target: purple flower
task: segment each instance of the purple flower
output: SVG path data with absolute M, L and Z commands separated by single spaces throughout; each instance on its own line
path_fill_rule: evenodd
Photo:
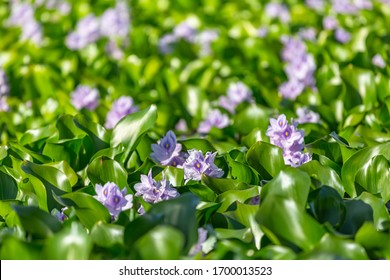
M 151 146 L 153 151 L 150 156 L 154 161 L 160 164 L 165 166 L 170 165 L 176 167 L 181 167 L 185 160 L 185 155 L 181 152 L 182 146 L 181 144 L 176 142 L 176 136 L 171 130 L 167 132 L 165 137 L 158 141 L 158 144 L 152 144 Z
M 202 251 L 203 247 L 203 243 L 207 240 L 208 231 L 206 229 L 202 228 L 198 228 L 198 239 L 197 244 L 193 245 L 195 246 L 190 250 L 189 255 L 189 256 L 193 256 Z
M 338 23 L 337 19 L 333 18 L 335 17 L 328 16 L 326 17 L 324 17 L 323 22 L 323 28 L 326 30 L 333 30 L 337 28 L 338 27 Z
M 178 131 L 184 132 L 188 130 L 188 127 L 186 121 L 184 119 L 180 119 L 175 126 L 175 129 Z
M 284 5 L 279 3 L 268 3 L 265 7 L 265 12 L 271 19 L 278 18 L 281 22 L 286 23 L 290 21 L 290 14 L 288 9 L 287 6 Z
M 209 55 L 212 53 L 211 48 L 211 43 L 218 39 L 218 32 L 215 30 L 204 30 L 196 36 L 196 40 L 198 44 L 200 47 L 200 55 L 203 56 Z
M 297 122 L 300 124 L 307 123 L 319 123 L 320 119 L 320 118 L 319 114 L 314 112 L 310 110 L 306 107 L 301 107 L 296 110 L 296 112 L 298 116 Z
M 348 43 L 351 39 L 351 34 L 344 29 L 342 28 L 337 28 L 335 31 L 335 39 L 339 42 L 343 44 Z
M 4 70 L 0 68 L 0 97 L 1 97 L 5 96 L 9 94 L 9 88 L 8 79 L 6 74 Z
M 284 114 L 282 114 L 276 119 L 270 119 L 270 125 L 266 131 L 266 135 L 269 136 L 271 144 L 275 145 L 282 148 L 285 164 L 295 167 L 308 161 L 311 160 L 309 154 L 303 154 L 302 152 L 304 148 L 304 132 L 297 129 L 297 123 L 295 122 L 291 125 L 289 125 Z
M 315 10 L 320 11 L 324 10 L 325 6 L 325 1 L 323 0 L 305 0 L 306 5 L 311 8 Z
M 99 101 L 99 93 L 97 89 L 84 85 L 79 85 L 72 94 L 72 103 L 75 108 L 79 110 L 83 108 L 85 108 L 91 111 L 95 109 L 98 105 Z
M 238 83 L 231 83 L 228 88 L 227 90 L 227 94 L 228 98 L 238 105 L 242 102 L 247 101 L 251 101 L 252 99 L 252 92 L 245 84 L 241 82 L 236 82 Z
M 197 30 L 190 20 L 185 20 L 179 24 L 174 28 L 173 33 L 176 38 L 185 40 L 191 43 L 195 41 Z
M 372 64 L 380 68 L 384 68 L 386 67 L 386 63 L 383 58 L 380 54 L 376 54 L 372 59 Z
M 193 149 L 188 151 L 189 155 L 185 162 L 183 166 L 184 171 L 185 183 L 186 183 L 190 180 L 201 180 L 202 174 L 212 177 L 218 178 L 223 176 L 224 172 L 223 170 L 217 167 L 214 163 L 216 153 L 207 152 L 205 156 L 203 154 L 200 150 Z
M 111 38 L 126 38 L 129 32 L 130 26 L 130 18 L 127 6 L 125 2 L 118 2 L 115 8 L 111 8 L 106 10 L 101 17 L 100 24 L 100 31 L 102 35 Z
M 124 117 L 127 115 L 135 112 L 138 111 L 138 107 L 133 105 L 133 100 L 131 97 L 127 96 L 123 96 L 114 101 L 114 102 L 111 109 L 108 113 L 106 119 L 105 127 L 109 129 L 110 129 L 114 128 L 117 123 Z
M 34 15 L 34 9 L 30 4 L 24 3 L 13 2 L 11 5 L 11 14 L 9 20 L 8 18 L 8 23 L 10 26 L 19 27 L 22 29 L 21 38 L 22 41 L 26 41 L 28 40 L 32 41 L 35 45 L 41 45 L 43 36 L 42 29 L 41 25 L 35 20 Z
M 124 187 L 121 191 L 116 184 L 111 182 L 107 182 L 104 186 L 97 184 L 95 185 L 95 189 L 97 196 L 93 196 L 104 205 L 112 216 L 113 220 L 117 218 L 120 212 L 130 209 L 133 205 L 132 203 L 133 197 L 131 194 L 127 195 L 127 191 Z
M 227 127 L 229 124 L 229 118 L 226 114 L 222 114 L 218 109 L 213 109 L 215 110 L 209 110 L 206 120 L 202 121 L 199 125 L 198 130 L 199 133 L 207 133 L 212 129 L 210 128 L 215 127 L 221 129 Z
M 285 98 L 289 99 L 294 100 L 302 93 L 305 87 L 305 85 L 301 82 L 295 79 L 291 79 L 293 80 L 288 80 L 288 81 L 284 83 L 279 87 L 279 91 L 282 97 Z
M 60 210 L 62 211 L 59 211 L 59 210 L 55 208 L 51 211 L 51 215 L 55 216 L 60 222 L 63 222 L 69 218 L 65 215 L 64 211 L 68 209 L 69 208 L 65 207 Z
M 159 51 L 163 54 L 168 54 L 173 52 L 173 47 L 177 40 L 176 36 L 172 34 L 166 34 L 160 38 L 158 45 Z
M 163 180 L 157 181 L 152 178 L 152 174 L 151 169 L 146 177 L 146 175 L 141 175 L 141 182 L 134 185 L 134 189 L 136 190 L 135 196 L 139 196 L 143 198 L 146 202 L 151 203 L 156 203 L 162 201 L 171 199 L 180 196 L 176 189 L 171 186 L 169 181 L 163 176 Z
M 298 35 L 301 39 L 311 41 L 315 41 L 316 39 L 316 29 L 314 28 L 301 28 L 298 33 Z
M 124 53 L 121 48 L 119 48 L 117 43 L 115 41 L 111 40 L 109 40 L 106 45 L 106 49 L 105 47 L 106 52 L 112 59 L 116 60 L 120 60 L 124 57 Z
M 7 100 L 7 96 L 0 96 L 0 112 L 5 112 L 9 111 L 9 106 Z
M 336 13 L 341 14 L 356 14 L 359 10 L 359 9 L 353 2 L 353 0 L 332 0 L 332 8 Z
M 66 44 L 69 49 L 73 50 L 77 50 L 81 49 L 90 44 L 95 42 L 101 37 L 100 30 L 100 22 L 98 18 L 92 14 L 89 15 L 80 20 L 77 24 L 75 31 L 69 33 L 66 39 Z
M 297 38 L 290 37 L 288 36 L 284 36 L 281 41 L 283 42 L 282 59 L 286 62 L 290 62 L 294 60 L 298 57 L 300 57 L 307 54 L 306 46 L 303 41 L 302 41 Z
M 263 26 L 263 27 L 258 28 L 256 33 L 257 37 L 262 38 L 266 37 L 269 31 L 268 27 Z

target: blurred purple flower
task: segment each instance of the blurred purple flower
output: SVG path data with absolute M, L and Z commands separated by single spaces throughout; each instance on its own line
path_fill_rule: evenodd
M 9 107 L 7 99 L 7 96 L 0 96 L 0 112 L 5 112 L 9 111 Z
M 100 22 L 98 18 L 92 14 L 89 15 L 80 20 L 77 24 L 75 30 L 67 35 L 66 40 L 66 44 L 69 49 L 74 50 L 79 50 L 96 41 L 101 37 L 100 28 Z
M 9 85 L 7 76 L 4 70 L 0 68 L 0 97 L 5 96 L 9 94 Z
M 372 64 L 380 68 L 384 68 L 386 67 L 386 63 L 383 58 L 380 54 L 376 54 L 372 59 Z
M 34 8 L 29 4 L 25 3 L 11 2 L 11 12 L 10 17 L 8 20 L 8 25 L 21 28 L 22 31 L 21 36 L 21 40 L 24 41 L 30 40 L 32 42 L 37 45 L 41 45 L 43 38 L 42 28 L 40 24 L 35 20 L 34 15 Z
M 188 127 L 186 121 L 184 119 L 180 119 L 177 123 L 175 127 L 176 130 L 179 131 L 184 132 L 188 130 Z
M 338 27 L 338 23 L 337 19 L 331 16 L 325 16 L 323 20 L 323 28 L 326 30 L 333 30 L 337 28 Z
M 258 28 L 256 33 L 257 37 L 262 38 L 266 37 L 269 31 L 270 30 L 266 27 L 264 26 L 259 28 Z
M 339 42 L 343 44 L 348 43 L 351 39 L 351 34 L 344 29 L 342 28 L 337 28 L 335 31 L 335 39 Z
M 301 107 L 296 110 L 296 113 L 298 116 L 297 122 L 300 124 L 307 123 L 318 123 L 320 122 L 320 118 L 319 114 L 314 112 L 310 110 L 306 107 Z
M 206 176 L 214 177 L 218 178 L 223 176 L 224 172 L 223 170 L 217 167 L 214 163 L 216 153 L 207 152 L 205 156 L 203 154 L 200 150 L 193 149 L 188 151 L 189 156 L 186 160 L 183 166 L 184 171 L 185 183 L 186 183 L 190 180 L 200 180 L 203 174 L 208 175 Z
M 159 41 L 158 44 L 159 51 L 163 54 L 168 54 L 173 52 L 173 47 L 177 40 L 176 36 L 172 34 L 167 34 L 163 36 L 162 36 Z
M 78 85 L 75 90 L 72 94 L 72 103 L 75 108 L 79 110 L 83 108 L 85 108 L 91 111 L 95 109 L 98 105 L 99 101 L 99 93 L 97 89 L 84 85 Z
M 209 110 L 209 111 L 207 115 L 206 120 L 202 121 L 199 125 L 198 130 L 199 133 L 207 133 L 212 129 L 210 128 L 215 127 L 221 129 L 227 127 L 229 124 L 229 118 L 226 114 L 222 114 L 218 109 Z
M 282 97 L 288 99 L 294 100 L 302 93 L 305 88 L 305 85 L 301 82 L 295 79 L 293 79 L 286 82 L 285 82 L 279 87 L 279 91 Z
M 211 54 L 212 52 L 211 47 L 211 43 L 218 39 L 218 32 L 215 30 L 205 30 L 201 32 L 196 36 L 196 41 L 200 47 L 200 55 L 202 56 L 206 56 Z
M 245 84 L 241 82 L 236 82 L 238 83 L 231 83 L 228 88 L 227 91 L 227 97 L 223 96 L 222 95 L 219 99 L 219 105 L 233 114 L 234 113 L 237 106 L 242 102 L 247 101 L 251 102 L 253 100 L 252 97 L 252 92 Z
M 193 24 L 188 20 L 185 20 L 177 25 L 173 30 L 173 35 L 178 39 L 182 39 L 187 41 L 191 43 L 193 43 L 195 40 L 197 32 L 197 30 Z
M 117 60 L 117 61 L 122 59 L 124 57 L 124 53 L 122 49 L 118 47 L 118 45 L 115 41 L 111 40 L 109 40 L 106 45 L 106 49 L 105 47 L 106 52 L 112 59 Z
M 175 188 L 171 186 L 169 181 L 163 175 L 163 179 L 161 181 L 157 181 L 152 178 L 152 171 L 150 168 L 148 175 L 141 175 L 141 182 L 134 185 L 134 189 L 136 190 L 135 196 L 139 196 L 143 198 L 146 202 L 151 203 L 156 203 L 164 200 L 168 200 L 179 196 L 180 195 Z
M 298 33 L 298 35 L 302 40 L 315 41 L 316 39 L 316 30 L 317 29 L 309 27 L 311 28 L 301 28 Z
M 152 144 L 151 147 L 153 152 L 149 156 L 156 162 L 162 165 L 166 166 L 168 165 L 176 167 L 181 167 L 185 161 L 185 155 L 181 152 L 182 148 L 181 144 L 176 142 L 176 136 L 171 130 L 167 132 L 165 137 L 158 141 L 158 144 Z
M 311 159 L 309 154 L 303 154 L 302 152 L 304 148 L 304 132 L 297 129 L 297 123 L 293 122 L 291 126 L 287 121 L 286 116 L 283 114 L 276 119 L 270 119 L 270 125 L 266 131 L 266 135 L 269 136 L 271 144 L 275 145 L 282 148 L 285 164 L 295 167 L 308 161 Z
M 95 185 L 95 189 L 97 196 L 93 196 L 104 205 L 112 216 L 112 220 L 115 220 L 118 216 L 120 212 L 130 209 L 134 205 L 132 204 L 133 198 L 132 194 L 126 195 L 128 191 L 124 187 L 121 191 L 116 184 L 111 182 L 107 182 L 104 186 L 97 184 Z
M 36 0 L 35 2 L 35 6 L 44 6 L 46 9 L 51 10 L 56 10 L 63 15 L 68 15 L 71 9 L 71 5 L 67 2 L 63 0 Z
M 271 3 L 273 2 L 266 4 L 265 8 L 265 12 L 271 19 L 278 18 L 281 22 L 286 23 L 287 23 L 290 21 L 291 17 L 290 18 L 290 13 L 286 5 L 278 3 Z
M 68 209 L 69 208 L 65 207 L 60 210 L 62 211 L 59 211 L 59 210 L 55 208 L 51 211 L 51 215 L 52 215 L 57 218 L 60 222 L 64 222 L 64 221 L 69 218 L 65 215 L 64 211 Z
M 115 127 L 115 126 L 121 119 L 127 115 L 135 112 L 138 111 L 138 106 L 134 106 L 132 97 L 127 96 L 123 96 L 114 101 L 114 102 L 111 109 L 108 113 L 106 119 L 105 126 L 107 129 L 111 129 Z
M 325 0 L 305 0 L 306 5 L 311 8 L 315 10 L 320 11 L 324 10 L 325 6 Z
M 288 36 L 284 36 L 281 40 L 283 44 L 282 55 L 282 59 L 286 62 L 290 62 L 294 60 L 298 57 L 300 57 L 307 54 L 306 46 L 303 41 L 302 41 L 297 38 L 290 37 Z
M 123 39 L 127 37 L 129 32 L 130 26 L 130 17 L 128 7 L 125 2 L 120 1 L 116 4 L 115 8 L 111 8 L 106 10 L 101 17 L 100 22 L 100 31 L 102 35 L 111 38 L 119 38 Z
M 198 240 L 197 242 L 191 250 L 190 249 L 189 256 L 193 256 L 200 252 L 202 252 L 203 247 L 203 243 L 207 240 L 208 231 L 206 229 L 202 228 L 198 228 Z

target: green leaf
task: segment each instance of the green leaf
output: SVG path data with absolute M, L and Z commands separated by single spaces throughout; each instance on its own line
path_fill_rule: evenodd
M 308 200 L 311 212 L 314 217 L 321 223 L 327 222 L 334 227 L 339 227 L 344 220 L 346 213 L 346 208 L 341 196 L 337 192 L 336 190 L 328 186 L 324 186 L 311 192 Z
M 117 244 L 122 245 L 123 245 L 124 227 L 119 225 L 114 224 L 110 224 L 98 223 L 96 224 L 95 224 L 91 231 L 91 238 L 94 243 L 99 246 L 105 248 L 109 248 Z
M 143 134 L 153 127 L 156 121 L 157 117 L 157 108 L 154 104 L 148 108 L 143 110 L 126 116 L 120 120 L 118 124 L 114 128 L 112 134 L 111 142 L 110 143 L 113 148 L 121 144 L 125 147 L 124 154 L 123 152 L 122 160 L 128 160 L 131 152 L 134 151 L 137 145 Z
M 343 186 L 340 178 L 336 171 L 329 167 L 321 164 L 317 161 L 316 160 L 312 160 L 312 161 L 306 163 L 298 167 L 298 169 L 303 171 L 307 173 L 310 177 L 316 180 L 318 180 L 323 184 L 321 185 L 326 185 L 331 187 L 335 189 L 339 194 L 340 196 L 344 196 L 344 188 Z
M 356 242 L 363 246 L 366 250 L 370 256 L 370 257 L 375 259 L 386 258 L 388 261 L 390 258 L 390 235 L 389 233 L 377 231 L 372 223 L 367 222 L 362 225 L 359 230 L 356 234 L 355 238 Z
M 216 178 L 204 175 L 202 175 L 202 183 L 207 186 L 211 189 L 217 194 L 220 194 L 230 190 L 241 190 L 246 189 L 248 188 L 248 184 L 241 182 L 240 181 L 226 178 Z
M 390 215 L 383 200 L 369 193 L 365 192 L 364 192 L 357 198 L 369 205 L 370 205 L 373 211 L 374 224 L 375 226 L 378 230 L 382 230 L 386 228 L 386 223 L 390 221 Z
M 224 192 L 217 197 L 216 202 L 221 203 L 222 203 L 218 211 L 222 213 L 226 211 L 229 207 L 231 205 L 236 202 L 244 203 L 248 200 L 257 196 L 260 195 L 260 187 L 256 186 L 250 188 L 241 190 L 229 190 L 225 192 Z
M 275 245 L 271 245 L 263 248 L 262 248 L 256 256 L 257 258 L 265 260 L 292 260 L 296 258 L 296 253 L 295 255 L 294 251 L 287 247 L 279 246 Z
M 103 156 L 96 158 L 91 162 L 87 168 L 88 179 L 89 178 L 93 184 L 104 184 L 108 182 L 112 182 L 119 186 L 121 189 L 127 185 L 127 172 L 121 164 L 116 161 L 109 158 Z
M 352 155 L 345 163 L 342 168 L 341 177 L 344 184 L 345 190 L 351 197 L 356 197 L 357 194 L 354 183 L 357 173 L 362 169 L 367 168 L 366 166 L 371 164 L 371 159 L 376 156 L 380 155 L 384 156 L 388 161 L 390 157 L 390 142 L 382 144 L 380 144 L 372 147 L 368 147 L 361 150 Z
M 251 167 L 252 167 L 265 179 L 270 179 L 278 174 L 280 170 L 281 170 L 285 167 L 282 149 L 278 147 L 265 142 L 257 142 L 251 147 L 247 153 L 247 161 Z
M 352 260 L 367 260 L 368 258 L 364 248 L 360 245 L 349 240 L 343 239 L 329 234 L 325 234 L 318 245 L 310 252 L 301 256 L 300 259 L 313 259 L 324 260 L 328 259 L 335 260 L 343 259 Z
M 30 243 L 19 240 L 15 236 L 11 236 L 3 239 L 2 244 L 0 254 L 0 259 L 3 260 L 42 260 L 41 252 L 41 248 L 35 244 Z
M 18 191 L 18 187 L 16 182 L 12 177 L 7 174 L 2 172 L 1 169 L 1 165 L 0 167 L 0 200 L 12 200 L 16 198 Z
M 233 159 L 229 155 L 226 157 L 229 166 L 230 172 L 231 177 L 236 180 L 249 184 L 257 185 L 259 183 L 259 179 L 257 174 L 246 164 L 240 162 Z
M 279 195 L 274 194 L 271 195 L 261 202 L 259 211 L 256 216 L 256 220 L 260 225 L 260 227 L 267 236 L 272 238 L 269 233 L 276 235 L 279 239 L 288 241 L 286 244 L 294 244 L 301 249 L 305 251 L 310 251 L 317 245 L 322 237 L 325 233 L 323 227 L 307 214 L 295 200 L 286 198 Z
M 251 104 L 243 110 L 234 116 L 234 125 L 233 125 L 237 132 L 241 134 L 241 135 L 245 135 L 249 134 L 252 130 L 256 128 L 260 128 L 264 130 L 268 127 L 269 121 L 270 109 L 256 104 Z
M 43 253 L 46 259 L 55 260 L 85 260 L 89 259 L 92 249 L 93 244 L 90 236 L 89 237 L 82 225 L 76 222 L 73 222 L 69 224 L 62 230 L 47 240 L 47 242 L 43 250 Z
M 87 194 L 79 192 L 72 192 L 74 193 L 69 193 L 61 196 L 62 202 L 66 204 L 66 206 L 74 206 L 75 210 L 76 210 L 76 214 L 80 221 L 83 225 L 90 229 L 99 221 L 104 222 L 111 222 L 111 217 L 108 211 L 105 206 L 104 206 L 98 201 L 93 197 Z
M 42 210 L 37 207 L 31 206 L 18 206 L 14 205 L 13 208 L 18 216 L 21 223 L 25 231 L 29 233 L 33 236 L 37 238 L 45 238 L 52 235 L 53 233 L 58 232 L 61 228 L 61 224 L 56 218 L 52 216 L 48 213 Z
M 365 222 L 373 222 L 373 209 L 367 204 L 361 200 L 345 200 L 346 211 L 346 215 L 344 223 L 340 227 L 339 232 L 350 235 L 355 235 L 358 230 Z
M 216 151 L 212 144 L 207 140 L 206 139 L 194 138 L 188 138 L 180 142 L 184 147 L 184 149 L 188 151 L 188 150 L 195 149 L 202 151 L 202 153 L 210 152 L 214 152 Z
M 275 195 L 294 200 L 297 206 L 302 210 L 306 208 L 307 199 L 309 194 L 310 184 L 310 178 L 306 173 L 292 167 L 288 167 L 281 171 L 274 179 L 269 182 L 262 188 L 261 193 L 261 197 L 262 201 L 267 199 L 268 196 L 275 196 Z
M 110 138 L 109 135 L 104 128 L 100 125 L 96 123 L 90 121 L 86 119 L 83 115 L 79 114 L 75 116 L 73 120 L 76 126 L 87 133 L 92 140 L 93 145 L 94 149 L 95 152 L 109 147 Z
M 179 259 L 185 240 L 182 232 L 171 226 L 163 225 L 159 225 L 148 232 L 136 241 L 132 249 L 136 251 L 131 253 L 136 256 L 136 259 L 151 260 L 175 260 Z

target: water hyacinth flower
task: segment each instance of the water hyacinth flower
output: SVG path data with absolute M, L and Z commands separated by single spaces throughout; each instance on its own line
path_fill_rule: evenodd
M 270 118 L 270 125 L 266 131 L 266 135 L 270 137 L 271 144 L 275 145 L 282 148 L 285 164 L 291 166 L 296 167 L 302 164 L 311 160 L 311 156 L 307 153 L 303 153 L 304 145 L 304 132 L 297 129 L 297 122 L 292 121 L 292 125 L 289 124 L 284 113 L 276 119 Z
M 195 41 L 197 33 L 197 29 L 195 26 L 195 22 L 194 22 L 190 20 L 185 20 L 177 25 L 173 30 L 173 35 L 178 39 L 182 39 L 186 41 L 191 43 Z
M 114 101 L 111 109 L 108 113 L 106 118 L 105 127 L 109 129 L 110 129 L 114 128 L 117 123 L 124 117 L 127 115 L 135 112 L 138 111 L 138 106 L 135 106 L 132 98 L 128 96 L 123 96 Z
M 0 68 L 0 97 L 5 96 L 9 94 L 9 88 L 8 79 L 6 74 L 4 70 Z
M 44 6 L 46 9 L 51 10 L 57 10 L 60 14 L 65 15 L 69 14 L 70 10 L 71 11 L 71 4 L 63 0 L 36 0 L 35 2 L 35 6 Z
M 193 256 L 200 252 L 202 252 L 203 248 L 203 244 L 207 239 L 208 232 L 206 229 L 202 228 L 198 228 L 198 240 L 197 242 L 191 250 L 190 249 L 189 256 Z
M 380 54 L 376 54 L 372 59 L 372 61 L 373 65 L 374 65 L 380 68 L 384 68 L 386 67 L 386 63 L 383 58 Z
M 5 112 L 9 111 L 10 108 L 9 107 L 7 99 L 7 96 L 0 96 L 0 112 Z
M 78 50 L 83 48 L 92 43 L 96 42 L 101 36 L 100 27 L 100 23 L 99 18 L 92 14 L 89 14 L 78 22 L 75 30 L 67 35 L 66 40 L 66 45 L 69 49 L 74 50 Z
M 196 35 L 196 41 L 197 43 L 200 47 L 200 55 L 202 56 L 206 56 L 211 54 L 212 53 L 211 46 L 212 42 L 216 41 L 218 38 L 218 32 L 215 30 L 205 30 Z
M 152 152 L 150 156 L 154 161 L 162 165 L 166 166 L 168 165 L 176 167 L 180 167 L 184 164 L 185 158 L 184 153 L 181 152 L 182 148 L 182 145 L 176 141 L 176 136 L 170 129 L 162 139 L 158 141 L 158 144 L 151 144 Z
M 99 93 L 97 89 L 84 85 L 78 85 L 74 92 L 72 94 L 72 100 L 71 100 L 74 107 L 79 110 L 85 108 L 91 111 L 95 109 L 98 105 L 99 101 Z
M 30 41 L 37 45 L 41 45 L 43 38 L 43 34 L 41 25 L 35 20 L 34 15 L 34 10 L 33 6 L 27 3 L 11 2 L 11 13 L 7 23 L 11 26 L 21 28 L 22 31 L 21 36 L 21 41 Z
M 267 27 L 263 26 L 263 27 L 258 28 L 256 34 L 257 37 L 262 38 L 266 37 L 268 35 L 269 29 Z
M 59 210 L 55 208 L 51 211 L 51 215 L 52 215 L 57 218 L 60 222 L 63 222 L 68 219 L 68 218 L 64 212 L 65 211 L 69 208 L 67 207 L 65 207 L 60 210 L 62 211 L 59 211 Z
M 120 60 L 124 57 L 124 53 L 122 49 L 120 48 L 119 48 L 118 44 L 114 41 L 113 40 L 109 40 L 106 45 L 105 50 L 108 55 L 113 59 L 118 61 Z
M 337 28 L 338 26 L 338 20 L 331 16 L 325 16 L 323 20 L 323 28 L 326 30 L 333 30 Z
M 284 23 L 288 23 L 290 21 L 291 17 L 290 18 L 290 13 L 286 5 L 278 3 L 267 3 L 265 7 L 265 13 L 272 19 L 278 18 L 277 19 Z
M 100 31 L 103 36 L 110 38 L 119 38 L 123 39 L 127 37 L 130 29 L 130 17 L 127 4 L 123 1 L 121 1 L 116 4 L 115 8 L 111 8 L 106 10 L 101 17 L 100 22 Z
M 152 178 L 152 170 L 150 169 L 147 176 L 145 175 L 141 175 L 141 182 L 134 185 L 134 189 L 136 190 L 135 196 L 141 197 L 147 202 L 153 204 L 162 201 L 167 200 L 178 197 L 180 195 L 175 188 L 171 186 L 170 182 L 163 175 L 163 179 L 161 181 L 157 181 Z
M 205 156 L 203 154 L 200 150 L 193 149 L 188 151 L 189 155 L 185 162 L 183 166 L 184 171 L 185 183 L 186 183 L 190 180 L 201 180 L 202 175 L 204 174 L 208 176 L 218 178 L 223 176 L 224 172 L 223 170 L 217 167 L 214 163 L 216 153 L 207 152 Z
M 221 96 L 219 99 L 219 105 L 233 114 L 234 113 L 237 106 L 241 103 L 245 101 L 251 102 L 253 100 L 252 96 L 252 92 L 249 88 L 248 86 L 241 82 L 236 82 L 238 83 L 231 83 L 228 88 L 227 91 L 227 96 Z
M 314 112 L 310 110 L 306 107 L 300 107 L 302 108 L 297 108 L 296 113 L 298 116 L 297 122 L 300 124 L 307 123 L 319 123 L 320 119 L 320 118 L 319 114 Z
M 208 112 L 206 119 L 199 124 L 198 131 L 200 133 L 207 133 L 210 131 L 212 127 L 215 127 L 221 129 L 227 127 L 229 124 L 229 118 L 226 114 L 222 114 L 219 109 L 213 109 Z
M 93 197 L 103 204 L 108 210 L 111 215 L 113 220 L 115 220 L 121 212 L 129 209 L 133 206 L 132 201 L 133 201 L 133 197 L 131 194 L 127 195 L 127 191 L 124 187 L 121 191 L 116 184 L 111 182 L 107 182 L 104 186 L 97 184 L 95 186 L 95 190 L 97 195 Z
M 323 11 L 325 7 L 325 0 L 305 0 L 305 4 L 309 7 L 315 10 L 319 11 Z
M 177 41 L 177 39 L 175 35 L 171 34 L 167 34 L 163 36 L 162 36 L 159 41 L 158 44 L 159 51 L 163 54 L 169 54 L 173 52 L 173 49 L 174 45 Z
M 344 44 L 348 43 L 351 39 L 351 34 L 349 32 L 342 28 L 337 28 L 334 35 L 336 40 L 341 43 Z

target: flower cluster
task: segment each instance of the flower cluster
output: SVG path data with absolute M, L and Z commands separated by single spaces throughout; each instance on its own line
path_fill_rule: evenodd
M 120 51 L 118 48 L 116 40 L 124 40 L 128 36 L 130 25 L 130 18 L 127 5 L 124 1 L 119 1 L 114 8 L 110 8 L 105 11 L 100 18 L 95 16 L 94 14 L 89 14 L 78 22 L 74 31 L 67 35 L 66 42 L 67 47 L 72 50 L 79 50 L 96 41 L 103 37 L 110 38 L 106 49 L 112 57 L 117 58 Z M 122 58 L 121 54 L 118 58 Z
M 40 6 L 44 6 L 46 9 L 51 10 L 57 10 L 60 14 L 65 15 L 69 14 L 71 9 L 71 5 L 67 2 L 63 0 L 36 0 L 35 2 L 35 6 L 39 7 Z
M 384 68 L 386 67 L 386 63 L 383 58 L 380 54 L 375 54 L 377 55 L 373 56 L 372 60 L 372 64 L 380 68 Z
M 17 27 L 21 28 L 22 31 L 20 39 L 23 41 L 30 41 L 39 46 L 42 44 L 43 37 L 42 28 L 40 24 L 35 20 L 34 15 L 34 9 L 31 5 L 27 3 L 11 2 L 11 12 L 9 20 L 8 18 L 8 23 L 10 26 Z
M 288 23 L 289 22 L 291 18 L 290 13 L 286 5 L 278 3 L 276 3 L 270 2 L 272 3 L 268 3 L 265 7 L 265 13 L 272 19 L 276 18 L 280 20 L 280 21 L 284 23 Z
M 219 105 L 231 113 L 234 114 L 236 107 L 241 103 L 245 101 L 251 102 L 252 100 L 252 92 L 245 84 L 241 82 L 236 82 L 238 83 L 231 83 L 228 88 L 227 91 L 227 96 L 221 96 L 219 99 Z
M 123 211 L 130 209 L 133 205 L 132 203 L 133 197 L 131 194 L 127 195 L 127 191 L 124 187 L 121 191 L 116 184 L 111 182 L 107 182 L 104 186 L 97 184 L 95 185 L 95 189 L 97 196 L 93 196 L 104 205 L 108 210 L 111 215 L 113 220 L 117 219 L 118 215 Z
M 314 73 L 316 69 L 316 65 L 313 56 L 307 52 L 305 44 L 300 40 L 296 38 L 288 37 L 283 37 L 282 40 L 284 47 L 282 51 L 282 58 L 287 64 L 285 67 L 285 71 L 288 78 L 288 81 L 284 83 L 280 86 L 279 91 L 284 98 L 295 100 L 297 96 L 301 94 L 306 87 L 310 87 L 315 90 L 315 82 Z
M 200 123 L 198 128 L 198 132 L 204 134 L 208 133 L 211 129 L 213 127 L 215 127 L 221 129 L 227 127 L 229 124 L 229 118 L 226 114 L 222 114 L 219 109 L 212 109 L 211 111 L 210 109 L 205 120 Z
M 159 164 L 166 166 L 170 165 L 176 167 L 181 167 L 185 161 L 185 153 L 181 152 L 183 146 L 179 143 L 177 143 L 175 134 L 171 131 L 168 131 L 166 135 L 160 140 L 159 140 L 157 144 L 151 144 L 152 152 L 150 156 L 153 160 Z
M 152 172 L 150 169 L 148 175 L 141 175 L 141 182 L 134 185 L 134 189 L 136 190 L 135 196 L 142 197 L 144 201 L 148 202 L 153 204 L 158 202 L 171 199 L 179 196 L 179 194 L 175 188 L 171 186 L 170 182 L 164 177 L 161 181 L 157 181 L 152 178 Z
M 193 149 L 188 151 L 189 155 L 185 162 L 183 166 L 184 172 L 185 182 L 188 182 L 190 180 L 201 180 L 202 175 L 204 174 L 208 176 L 218 178 L 223 176 L 224 171 L 216 166 L 214 162 L 216 153 L 207 152 L 205 156 L 203 154 L 200 150 Z
M 303 153 L 304 145 L 304 132 L 297 129 L 297 123 L 292 120 L 292 125 L 289 125 L 285 115 L 283 114 L 276 119 L 270 119 L 270 125 L 267 130 L 266 135 L 270 137 L 271 144 L 275 145 L 282 148 L 285 164 L 295 167 L 299 166 L 311 160 L 311 156 L 307 153 Z
M 89 110 L 93 110 L 98 106 L 99 100 L 99 93 L 97 89 L 84 85 L 79 85 L 72 94 L 72 103 L 75 108 L 79 110 L 83 108 L 85 108 Z
M 211 55 L 211 43 L 218 39 L 218 32 L 215 30 L 205 30 L 201 32 L 198 32 L 197 24 L 196 20 L 188 19 L 174 27 L 173 31 L 162 36 L 159 41 L 158 45 L 159 49 L 162 54 L 168 54 L 173 52 L 174 45 L 181 40 L 183 40 L 191 44 L 196 43 L 200 46 L 199 54 L 202 56 Z
M 362 10 L 371 10 L 373 6 L 371 0 L 332 0 L 332 10 L 337 13 L 346 15 L 347 14 L 356 14 Z
M 3 69 L 0 68 L 0 112 L 9 110 L 9 107 L 7 101 L 7 96 L 9 93 L 9 87 L 8 80 L 6 74 Z
M 298 117 L 297 121 L 299 124 L 308 123 L 318 123 L 320 122 L 320 118 L 319 114 L 310 110 L 306 107 L 299 107 L 301 108 L 297 108 L 296 113 Z
M 124 117 L 127 115 L 135 112 L 138 111 L 138 106 L 135 106 L 132 98 L 128 96 L 123 96 L 114 101 L 111 109 L 108 113 L 106 118 L 105 127 L 109 129 L 110 129 L 114 128 L 117 123 Z

